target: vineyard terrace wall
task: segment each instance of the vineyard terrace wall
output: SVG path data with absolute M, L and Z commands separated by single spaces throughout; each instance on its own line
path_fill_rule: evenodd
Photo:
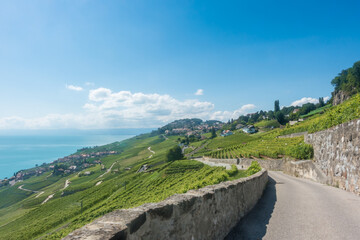
M 204 157 L 200 159 L 202 160 L 215 163 L 217 163 L 234 164 L 239 166 L 244 169 L 246 169 L 250 166 L 252 161 L 257 161 L 260 165 L 263 168 L 272 171 L 278 171 L 283 170 L 283 166 L 287 159 L 252 159 L 248 158 L 228 159 L 217 159 L 208 157 Z
M 314 151 L 314 160 L 316 165 L 325 173 L 329 180 L 331 185 L 359 194 L 360 194 L 360 154 L 359 150 L 360 146 L 360 118 L 352 121 L 338 125 L 329 129 L 311 134 L 305 135 L 305 142 L 313 145 Z
M 223 239 L 245 214 L 249 212 L 255 205 L 261 196 L 268 180 L 268 175 L 265 169 L 251 176 L 206 187 L 196 190 L 191 190 L 184 194 L 176 194 L 161 202 L 145 204 L 139 207 L 114 211 L 75 231 L 64 238 L 65 240 L 76 239 L 86 239 L 90 240 L 102 239 L 165 239 Z

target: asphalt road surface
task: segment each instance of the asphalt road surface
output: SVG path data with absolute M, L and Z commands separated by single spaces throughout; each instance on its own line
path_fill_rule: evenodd
M 337 188 L 324 185 L 303 179 L 289 176 L 280 172 L 269 172 L 269 182 L 262 197 L 252 211 L 240 221 L 225 239 L 227 240 L 240 239 L 262 239 L 279 240 L 284 239 L 289 240 L 306 239 L 317 240 L 328 239 L 355 240 L 360 239 L 360 197 L 353 194 Z

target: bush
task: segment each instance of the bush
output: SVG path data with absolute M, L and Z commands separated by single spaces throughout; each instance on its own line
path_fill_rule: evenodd
M 256 161 L 252 161 L 252 162 L 249 168 L 247 169 L 248 175 L 252 175 L 260 171 L 261 171 L 261 167 L 259 163 Z
M 238 167 L 237 169 L 236 165 L 231 165 L 231 169 L 227 171 L 227 172 L 229 176 L 235 176 L 238 172 Z

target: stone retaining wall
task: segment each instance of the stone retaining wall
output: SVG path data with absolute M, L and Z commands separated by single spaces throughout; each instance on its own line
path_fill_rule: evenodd
M 283 172 L 289 175 L 297 177 L 301 177 L 307 179 L 308 179 L 324 184 L 329 184 L 329 180 L 327 176 L 316 166 L 312 160 L 303 160 L 299 161 L 288 161 L 284 164 L 283 168 Z
M 252 161 L 257 161 L 260 165 L 263 168 L 268 170 L 275 171 L 282 170 L 283 168 L 283 164 L 288 160 L 286 159 L 252 159 L 248 158 L 230 159 L 218 159 L 206 157 L 203 157 L 203 160 L 216 163 L 222 163 L 239 165 L 243 168 L 248 168 L 251 164 Z
M 305 135 L 305 142 L 313 145 L 314 151 L 314 158 L 315 162 L 330 180 L 331 185 L 359 194 L 360 194 L 360 154 L 359 150 L 360 146 L 360 118 L 346 123 L 341 124 L 329 129 L 311 134 Z
M 117 239 L 155 239 L 159 240 L 166 239 L 207 239 L 223 239 L 242 217 L 253 208 L 262 194 L 268 180 L 268 175 L 266 169 L 249 177 L 205 187 L 197 190 L 191 190 L 184 194 L 176 194 L 161 202 L 146 204 L 136 208 L 119 210 L 109 213 L 89 224 L 73 232 L 63 239 L 86 239 L 90 240 Z

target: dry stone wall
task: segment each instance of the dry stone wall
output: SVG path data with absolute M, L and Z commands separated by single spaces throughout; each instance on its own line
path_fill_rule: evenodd
M 359 194 L 360 194 L 360 154 L 359 150 L 360 146 L 360 118 L 346 123 L 341 124 L 329 129 L 311 134 L 305 135 L 305 142 L 313 145 L 314 151 L 314 159 L 315 163 L 326 175 L 329 179 L 331 185 Z
M 262 194 L 268 180 L 268 175 L 266 170 L 261 171 L 249 177 L 205 187 L 197 190 L 191 190 L 184 194 L 176 194 L 161 202 L 146 204 L 136 208 L 119 210 L 112 212 L 77 230 L 65 237 L 66 240 L 75 239 L 99 240 L 108 239 L 155 239 L 159 240 L 166 239 L 195 239 L 200 240 L 223 239 L 243 216 L 253 208 Z
M 252 161 L 257 161 L 260 165 L 263 168 L 268 170 L 275 171 L 282 170 L 283 168 L 283 164 L 288 160 L 286 159 L 252 159 L 248 158 L 228 159 L 218 159 L 206 157 L 203 157 L 202 159 L 209 162 L 218 163 L 233 164 L 241 166 L 241 168 L 248 168 L 251 164 Z
M 300 177 L 318 182 L 324 184 L 329 184 L 329 180 L 327 176 L 316 166 L 312 160 L 308 160 L 292 161 L 288 160 L 283 166 L 283 172 L 289 175 L 297 177 Z

